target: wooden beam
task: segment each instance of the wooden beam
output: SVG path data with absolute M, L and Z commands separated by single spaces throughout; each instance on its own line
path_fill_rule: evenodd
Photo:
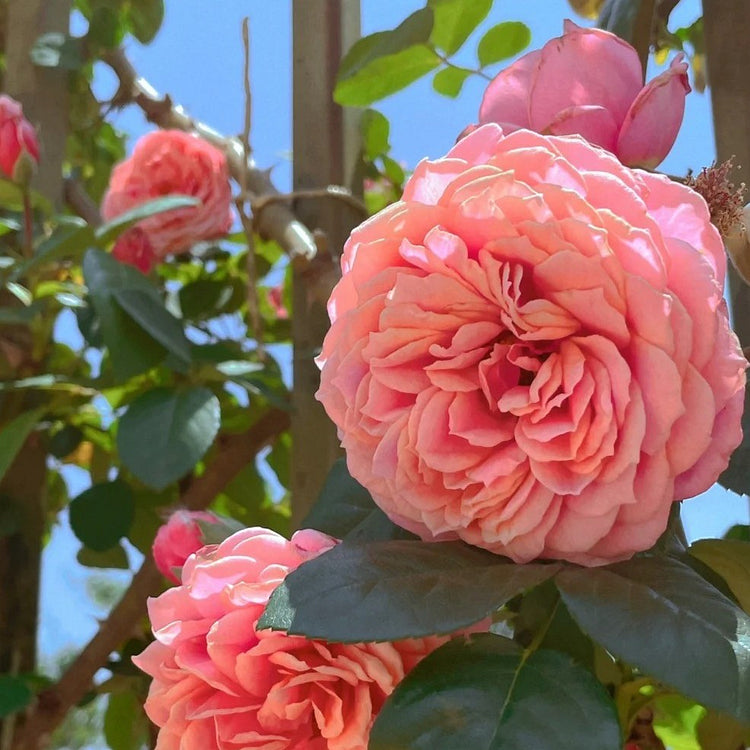
M 344 185 L 360 196 L 362 187 L 358 172 L 360 146 L 356 111 L 343 109 L 333 102 L 332 95 L 339 63 L 344 53 L 359 36 L 360 22 L 359 0 L 293 0 L 293 186 L 295 190 L 322 188 L 330 184 Z M 293 280 L 293 362 L 294 378 L 292 434 L 292 475 L 291 480 L 293 524 L 299 524 L 317 495 L 331 465 L 341 453 L 335 428 L 314 396 L 319 384 L 319 372 L 313 361 L 329 325 L 326 302 L 339 276 L 339 255 L 349 232 L 361 219 L 353 209 L 342 201 L 298 199 L 294 207 L 298 216 L 318 236 L 319 252 L 312 262 L 299 262 L 295 265 Z

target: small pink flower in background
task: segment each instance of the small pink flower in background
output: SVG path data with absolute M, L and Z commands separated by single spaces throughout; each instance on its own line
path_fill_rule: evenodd
M 688 68 L 681 53 L 673 60 L 670 67 L 644 87 L 638 52 L 626 42 L 605 30 L 581 28 L 569 20 L 565 22 L 564 36 L 550 40 L 542 49 L 528 53 L 500 73 L 487 87 L 480 109 L 480 123 L 498 123 L 506 133 L 521 128 L 554 135 L 581 134 L 587 141 L 613 152 L 625 165 L 653 169 L 665 158 L 675 141 L 683 118 L 686 94 L 690 91 L 687 75 Z
M 39 146 L 35 130 L 23 115 L 22 106 L 8 95 L 0 94 L 0 171 L 5 177 L 21 183 L 27 183 L 40 159 Z
M 206 545 L 204 534 L 199 521 L 212 524 L 222 521 L 215 514 L 203 511 L 194 511 L 178 510 L 171 514 L 166 524 L 160 527 L 156 535 L 152 549 L 153 556 L 158 569 L 167 579 L 179 584 L 180 580 L 174 570 L 182 568 L 188 557 Z
M 285 320 L 289 318 L 289 314 L 283 302 L 283 284 L 268 288 L 267 297 L 269 303 L 273 309 L 274 313 L 278 319 Z
M 447 640 L 444 636 L 387 643 L 336 644 L 268 630 L 256 631 L 256 624 L 272 592 L 292 569 L 337 544 L 334 539 L 311 529 L 297 532 L 290 541 L 267 529 L 250 528 L 238 532 L 216 547 L 208 548 L 188 559 L 182 571 L 182 584 L 149 601 L 149 613 L 156 641 L 133 661 L 154 679 L 144 709 L 159 728 L 159 749 L 231 750 L 237 748 L 264 750 L 366 750 L 371 725 L 385 700 L 403 677 L 425 656 Z
M 139 269 L 142 273 L 147 274 L 158 263 L 159 259 L 156 255 L 148 235 L 142 228 L 135 226 L 128 230 L 118 238 L 112 250 L 112 255 L 121 262 L 129 264 Z
M 199 137 L 175 130 L 160 130 L 145 135 L 137 143 L 131 157 L 115 167 L 112 173 L 109 187 L 102 204 L 102 217 L 108 221 L 148 201 L 173 194 L 185 195 L 197 198 L 201 201 L 200 205 L 175 209 L 141 220 L 138 225 L 149 237 L 155 256 L 160 259 L 171 253 L 179 253 L 187 250 L 196 242 L 219 238 L 228 232 L 232 224 L 231 193 L 227 163 L 223 153 Z
M 343 276 L 328 301 L 331 326 L 322 348 L 320 400 L 337 426 L 351 472 L 393 521 L 429 540 L 458 538 L 523 563 L 541 556 L 597 566 L 651 547 L 665 528 L 672 501 L 696 495 L 713 485 L 740 440 L 746 362 L 729 325 L 723 290 L 726 264 L 723 243 L 702 197 L 663 176 L 630 169 L 577 136 L 553 137 L 520 129 L 506 136 L 497 125 L 484 125 L 459 141 L 444 159 L 421 162 L 407 184 L 402 199 L 353 230 L 342 255 Z

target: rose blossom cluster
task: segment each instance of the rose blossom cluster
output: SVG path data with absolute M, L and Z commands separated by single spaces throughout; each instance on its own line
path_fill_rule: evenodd
M 199 205 L 174 209 L 144 219 L 120 237 L 113 248 L 113 255 L 121 261 L 133 265 L 145 273 L 169 254 L 184 252 L 197 242 L 219 238 L 228 232 L 232 224 L 231 189 L 226 158 L 221 151 L 197 136 L 174 130 L 159 130 L 146 135 L 138 141 L 131 157 L 115 167 L 111 175 L 109 187 L 102 204 L 102 215 L 105 220 L 110 220 L 146 202 L 165 196 L 176 194 L 199 198 Z
M 240 747 L 251 750 L 365 750 L 373 720 L 395 686 L 421 659 L 448 639 L 442 636 L 385 643 L 351 644 L 332 643 L 255 628 L 272 591 L 299 565 L 336 545 L 336 540 L 314 530 L 298 531 L 290 541 L 264 528 L 249 528 L 234 534 L 219 545 L 208 546 L 188 558 L 182 569 L 181 584 L 149 601 L 149 615 L 156 640 L 133 661 L 153 678 L 145 708 L 149 717 L 160 729 L 157 749 L 199 748 L 203 750 L 229 750 Z
M 554 137 L 521 130 L 505 135 L 499 126 L 488 123 L 465 137 L 441 160 L 421 162 L 406 186 L 402 199 L 355 229 L 343 250 L 343 276 L 328 302 L 332 325 L 322 348 L 320 400 L 337 426 L 352 474 L 394 521 L 428 540 L 458 538 L 521 562 L 544 556 L 592 566 L 624 558 L 652 546 L 665 527 L 672 502 L 705 491 L 715 480 L 740 440 L 745 361 L 729 325 L 723 294 L 725 250 L 701 196 L 663 176 L 627 168 L 611 155 L 578 137 Z

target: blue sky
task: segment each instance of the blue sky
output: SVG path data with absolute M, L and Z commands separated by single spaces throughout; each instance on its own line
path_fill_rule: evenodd
M 153 44 L 145 48 L 131 41 L 126 49 L 137 70 L 161 92 L 167 93 L 196 117 L 227 134 L 239 133 L 243 125 L 241 20 L 250 16 L 253 105 L 252 145 L 258 165 L 273 168 L 272 176 L 280 190 L 289 189 L 291 137 L 291 0 L 166 0 L 166 22 Z M 450 148 L 459 132 L 476 117 L 485 82 L 478 78 L 468 81 L 458 100 L 450 100 L 433 93 L 429 78 L 374 106 L 389 117 L 394 158 L 412 167 L 423 157 L 438 157 Z M 65 524 L 56 530 L 45 552 L 43 571 L 41 648 L 47 654 L 84 643 L 95 631 L 100 613 L 84 594 L 89 571 L 75 563 L 76 541 Z M 711 164 L 715 156 L 708 94 L 691 93 L 687 101 L 685 122 L 674 149 L 660 168 L 677 175 Z M 733 522 L 748 522 L 748 501 L 718 488 L 682 505 L 686 529 L 690 538 L 721 535 Z M 573 17 L 566 0 L 527 0 L 517 3 L 497 2 L 483 28 L 504 20 L 523 20 L 532 30 L 532 49 L 561 34 L 563 17 Z M 424 4 L 423 0 L 362 0 L 362 34 L 392 27 Z M 131 142 L 151 128 L 134 107 L 116 116 L 116 125 L 132 135 Z M 700 14 L 699 0 L 683 0 L 674 15 L 674 25 L 688 25 Z M 114 92 L 115 80 L 103 64 L 98 71 L 102 99 Z M 457 62 L 472 65 L 479 31 L 467 44 Z M 67 475 L 73 494 L 85 488 L 83 473 Z M 125 583 L 128 573 L 114 573 Z

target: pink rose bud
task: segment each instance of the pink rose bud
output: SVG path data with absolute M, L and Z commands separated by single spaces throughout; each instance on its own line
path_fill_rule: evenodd
M 28 183 L 39 160 L 39 146 L 35 130 L 24 117 L 21 105 L 9 96 L 0 94 L 0 171 L 4 176 L 22 184 Z
M 137 226 L 124 233 L 117 241 L 112 250 L 112 255 L 119 261 L 133 266 L 145 274 L 149 273 L 159 260 L 155 253 L 151 242 L 147 233 Z
M 175 583 L 180 583 L 178 572 L 190 556 L 208 544 L 217 544 L 241 527 L 228 519 L 224 519 L 210 512 L 179 510 L 171 515 L 167 522 L 158 531 L 153 544 L 152 553 L 158 569 L 166 578 Z
M 562 135 L 579 134 L 587 140 L 612 152 L 627 166 L 652 169 L 664 159 L 674 143 L 683 118 L 686 94 L 691 90 L 687 78 L 687 66 L 681 53 L 672 62 L 671 67 L 644 87 L 640 62 L 636 50 L 614 34 L 598 29 L 581 28 L 569 20 L 565 22 L 563 36 L 549 41 L 542 49 L 528 53 L 503 71 L 489 84 L 480 107 L 480 123 L 499 123 L 506 133 L 523 128 L 546 134 Z

